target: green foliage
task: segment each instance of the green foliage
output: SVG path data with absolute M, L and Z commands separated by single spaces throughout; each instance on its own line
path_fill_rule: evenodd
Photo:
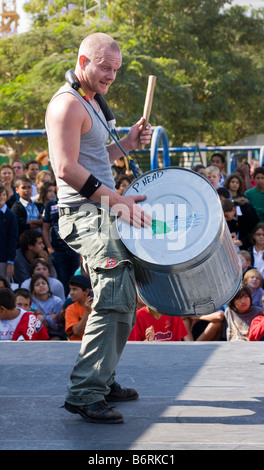
M 249 134 L 263 133 L 264 102 L 263 98 L 264 10 L 248 15 L 245 9 L 237 6 L 227 9 L 222 8 L 229 2 L 222 0 L 143 0 L 114 0 L 102 3 L 101 16 L 106 13 L 110 21 L 98 17 L 98 10 L 88 14 L 89 26 L 84 25 L 83 0 L 76 1 L 73 8 L 61 0 L 30 0 L 24 8 L 33 16 L 34 28 L 23 35 L 0 38 L 0 127 L 4 129 L 43 128 L 46 108 L 51 97 L 64 82 L 65 70 L 75 67 L 79 44 L 86 35 L 96 31 L 103 31 L 113 36 L 119 42 L 123 55 L 123 64 L 106 98 L 114 112 L 118 126 L 130 126 L 140 117 L 143 111 L 148 75 L 152 74 L 157 76 L 151 119 L 151 124 L 165 127 L 173 146 L 201 139 L 211 145 L 231 143 Z M 86 9 L 92 8 L 96 2 L 87 0 Z

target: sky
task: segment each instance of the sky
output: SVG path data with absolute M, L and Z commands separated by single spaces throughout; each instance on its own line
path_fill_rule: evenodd
M 253 8 L 256 9 L 264 6 L 264 1 L 262 0 L 237 0 L 232 3 L 237 4 L 241 6 L 247 6 L 252 5 Z
M 30 29 L 30 21 L 28 15 L 24 12 L 23 7 L 24 3 L 25 5 L 25 0 L 16 0 L 17 9 L 17 13 L 18 13 L 20 17 L 18 27 L 18 33 L 22 33 L 28 31 L 26 30 Z
M 25 4 L 26 0 L 16 0 L 17 6 L 17 11 L 20 17 L 19 21 L 18 32 L 18 33 L 22 33 L 26 31 L 30 28 L 30 21 L 27 15 L 23 10 L 23 5 Z M 264 0 L 234 0 L 232 4 L 237 4 L 243 6 L 251 6 L 256 9 L 260 7 L 264 7 Z M 66 5 L 69 2 L 65 2 Z

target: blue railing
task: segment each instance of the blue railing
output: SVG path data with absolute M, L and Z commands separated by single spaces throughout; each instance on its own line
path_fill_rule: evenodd
M 258 158 L 261 167 L 264 162 L 264 146 L 259 145 L 255 146 L 215 146 L 199 147 L 198 145 L 192 146 L 170 147 L 168 137 L 165 129 L 161 126 L 157 126 L 153 128 L 153 132 L 150 149 L 139 150 L 141 151 L 139 152 L 150 153 L 150 166 L 152 170 L 159 168 L 158 157 L 162 151 L 163 159 L 163 167 L 167 167 L 170 166 L 170 156 L 175 153 L 182 153 L 184 152 L 193 154 L 192 162 L 197 152 L 213 152 L 218 151 L 226 153 L 227 169 L 228 174 L 232 173 L 235 169 L 238 161 L 238 157 L 242 155 L 247 157 L 249 162 L 253 152 L 255 158 Z M 36 129 L 34 130 L 0 130 L 0 137 L 35 137 L 39 136 L 46 137 L 46 129 Z M 129 132 L 130 127 L 117 127 L 117 132 L 124 134 Z M 161 141 L 162 147 L 158 147 Z
M 170 166 L 170 158 L 171 154 L 184 152 L 193 154 L 192 162 L 193 164 L 197 152 L 215 152 L 217 151 L 226 153 L 227 171 L 228 174 L 234 172 L 237 165 L 239 156 L 246 156 L 249 162 L 254 152 L 254 158 L 258 158 L 261 167 L 264 162 L 264 146 L 259 145 L 255 146 L 215 146 L 199 147 L 198 144 L 194 146 L 170 147 L 167 135 L 165 129 L 160 126 L 156 127 L 153 127 L 153 132 L 150 150 L 145 150 L 150 152 L 150 163 L 151 169 L 158 169 L 158 156 L 162 151 L 163 159 L 163 167 L 167 167 Z M 129 132 L 130 127 L 117 128 L 118 132 L 123 133 Z M 159 146 L 160 140 L 162 144 L 161 149 Z
M 33 130 L 0 130 L 0 138 L 5 137 L 29 137 L 46 136 L 46 130 L 44 129 L 37 129 Z

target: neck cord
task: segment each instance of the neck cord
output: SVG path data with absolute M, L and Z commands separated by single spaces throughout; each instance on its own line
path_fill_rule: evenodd
M 92 105 L 90 101 L 86 96 L 81 88 L 79 88 L 78 92 L 81 96 L 90 106 L 93 110 L 93 111 L 105 128 L 109 134 L 118 146 L 122 153 L 127 157 L 128 155 L 124 150 L 119 143 L 117 139 L 113 134 L 109 128 L 104 122 L 101 118 L 99 114 Z
M 81 85 L 73 70 L 69 69 L 65 74 L 65 79 L 74 90 L 78 92 L 83 99 L 92 107 L 93 111 L 119 148 L 124 156 L 126 157 L 125 160 L 129 162 L 129 167 L 132 171 L 135 178 L 140 177 L 140 173 L 136 166 L 134 161 L 128 153 L 126 153 L 119 143 L 120 138 L 115 128 L 115 120 L 113 114 L 101 95 L 97 96 L 100 107 L 108 123 L 108 127 L 106 125 L 97 112 L 89 101 L 81 87 Z M 115 137 L 113 134 L 114 131 Z

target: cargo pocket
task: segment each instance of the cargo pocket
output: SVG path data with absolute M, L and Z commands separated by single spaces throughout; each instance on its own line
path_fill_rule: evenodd
M 93 307 L 94 310 L 101 313 L 134 313 L 136 305 L 136 288 L 133 264 L 128 260 L 124 260 L 111 267 L 101 267 L 104 263 L 90 267 L 90 275 L 93 287 L 94 296 Z
M 58 231 L 61 238 L 66 242 L 67 242 L 67 238 L 72 234 L 73 230 L 73 223 L 71 222 L 67 219 L 63 217 L 62 217 L 60 218 L 59 219 L 59 224 L 58 222 L 59 227 L 59 231 Z

